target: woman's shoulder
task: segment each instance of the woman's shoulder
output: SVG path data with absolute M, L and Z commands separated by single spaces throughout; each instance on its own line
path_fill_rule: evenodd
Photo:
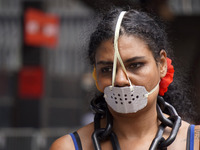
M 68 135 L 65 135 L 59 138 L 53 142 L 50 148 L 50 150 L 71 150 L 75 149 L 74 143 L 72 138 L 70 134 L 66 134 Z M 77 132 L 81 140 L 81 143 L 85 145 L 84 143 L 85 143 L 90 140 L 87 139 L 89 138 L 91 139 L 91 135 L 93 131 L 93 123 L 92 123 L 90 124 L 89 124 L 77 130 Z
M 174 142 L 168 147 L 169 150 L 174 149 L 186 149 L 188 150 L 192 148 L 190 147 L 194 147 L 192 149 L 196 150 L 200 150 L 200 125 L 194 125 L 184 121 L 183 122 L 182 120 L 181 125 L 176 138 Z M 168 135 L 169 137 L 169 134 Z
M 73 141 L 70 135 L 68 134 L 66 135 L 65 135 L 59 138 L 55 141 L 53 143 L 50 148 L 50 150 L 72 150 L 74 147 Z

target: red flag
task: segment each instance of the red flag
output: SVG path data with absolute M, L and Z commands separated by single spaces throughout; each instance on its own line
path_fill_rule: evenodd
M 25 11 L 25 18 L 24 16 L 25 26 L 24 39 L 26 44 L 32 46 L 40 46 L 55 47 L 58 41 L 58 35 L 59 19 L 57 16 L 45 13 L 39 10 L 31 8 L 30 8 Z

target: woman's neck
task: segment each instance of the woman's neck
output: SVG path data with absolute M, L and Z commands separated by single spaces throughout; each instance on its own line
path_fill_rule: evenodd
M 118 138 L 124 138 L 128 139 L 133 138 L 141 138 L 147 136 L 155 137 L 154 136 L 158 129 L 158 127 L 159 121 L 158 123 L 156 108 L 149 108 L 151 109 L 146 108 L 146 109 L 140 111 L 134 114 L 119 114 L 115 112 L 111 112 L 111 113 L 113 116 L 113 131 L 117 134 Z M 153 106 L 156 107 L 156 106 L 157 105 Z

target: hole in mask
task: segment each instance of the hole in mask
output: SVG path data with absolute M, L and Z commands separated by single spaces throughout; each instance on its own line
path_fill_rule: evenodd
M 127 100 L 127 98 L 124 99 Z
M 131 104 L 131 101 L 127 102 L 130 104 Z
M 133 97 L 133 94 L 131 94 L 131 97 Z
M 136 98 L 132 98 L 133 102 L 135 99 Z
M 119 99 L 122 101 L 122 98 Z
M 115 101 L 116 104 L 119 104 L 117 103 L 119 102 Z
M 128 95 L 125 94 L 124 96 L 126 97 Z
M 120 103 L 123 105 L 123 102 Z
M 138 94 L 136 97 L 137 98 L 139 98 Z
M 116 100 L 117 98 L 118 97 L 113 98 Z
M 113 99 L 113 96 L 111 96 L 111 99 Z
M 120 94 L 117 95 L 120 96 Z

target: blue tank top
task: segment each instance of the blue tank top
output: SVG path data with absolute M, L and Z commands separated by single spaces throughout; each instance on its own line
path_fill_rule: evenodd
M 187 141 L 186 150 L 194 150 L 194 141 L 195 129 L 195 125 L 190 125 L 188 129 L 187 137 Z
M 186 150 L 194 150 L 194 137 L 195 125 L 190 125 L 188 129 L 187 137 L 187 141 Z M 70 135 L 73 141 L 75 148 L 75 150 L 82 150 L 82 146 L 80 138 L 77 132 L 73 132 L 75 133 L 70 133 Z
M 80 138 L 77 132 L 73 132 L 75 133 L 70 133 L 70 135 L 73 141 L 75 148 L 75 150 L 82 150 L 82 145 L 80 139 Z

